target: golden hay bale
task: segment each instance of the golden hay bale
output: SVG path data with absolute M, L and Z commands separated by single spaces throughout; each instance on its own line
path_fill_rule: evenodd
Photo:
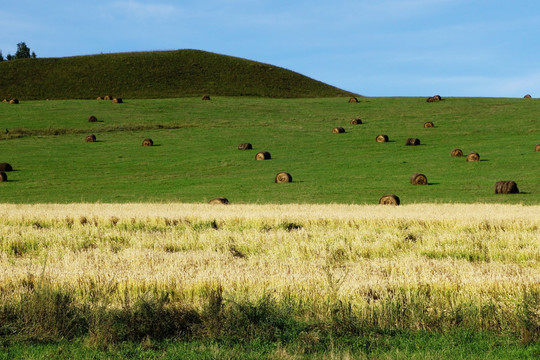
M 123 102 L 122 98 L 118 97 L 116 97 L 112 99 L 112 102 L 115 103 L 123 103 Z
M 405 145 L 409 146 L 413 146 L 420 145 L 420 140 L 416 138 L 408 138 Z
M 426 100 L 426 102 L 435 102 L 435 101 L 434 97 L 428 97 Z
M 7 103 L 8 101 L 5 97 L 2 101 L 3 103 Z
M 91 122 L 96 122 L 99 120 L 95 117 L 97 116 L 92 115 L 90 117 L 89 115 L 88 121 Z
M 414 185 L 427 185 L 427 177 L 423 174 L 419 173 L 415 173 L 411 175 L 410 179 L 410 183 Z
M 527 94 L 523 97 L 526 98 L 531 98 L 533 97 L 529 94 Z
M 341 133 L 345 133 L 345 129 L 342 127 L 335 127 L 332 129 L 332 133 L 336 133 L 334 134 Z
M 453 157 L 462 157 L 463 155 L 463 151 L 461 149 L 457 148 L 456 148 L 452 150 L 451 155 Z
M 379 204 L 384 205 L 400 205 L 400 201 L 399 197 L 393 194 L 389 194 L 381 197 L 379 201 Z
M 148 138 L 147 138 L 143 140 L 142 145 L 143 147 L 152 146 L 153 146 L 153 142 L 152 139 Z
M 0 172 L 0 182 L 4 182 L 8 180 L 7 174 L 4 172 Z
M 110 95 L 106 95 L 102 98 L 105 100 L 111 100 L 112 98 L 112 96 Z
M 434 123 L 430 121 L 424 123 L 424 128 L 434 128 Z
M 253 149 L 252 144 L 250 143 L 242 143 L 238 145 L 238 150 L 246 150 Z
M 13 98 L 9 100 L 9 104 L 19 104 L 19 100 L 17 98 Z
M 357 103 L 359 102 L 357 98 L 355 97 L 350 97 L 349 102 L 350 103 Z
M 103 97 L 99 96 L 95 99 L 98 100 L 103 100 Z
M 516 183 L 513 181 L 497 181 L 495 185 L 495 194 L 504 194 L 519 193 L 519 190 Z
M 275 183 L 287 183 L 292 182 L 292 177 L 289 173 L 285 172 L 280 172 L 276 175 L 275 179 Z
M 495 194 L 504 194 L 519 193 L 519 190 L 516 183 L 513 181 L 497 181 L 495 185 Z
M 539 143 L 535 145 L 535 152 L 540 152 L 540 143 Z
M 85 141 L 86 142 L 96 142 L 96 136 L 93 134 L 89 134 L 91 135 L 86 136 Z
M 227 198 L 223 197 L 212 198 L 208 203 L 211 204 L 220 204 L 225 205 L 229 204 L 229 200 Z
M 476 152 L 472 152 L 468 154 L 467 157 L 466 161 L 469 162 L 479 161 L 480 159 L 479 154 Z
M 5 171 L 10 172 L 8 171 L 13 171 L 13 167 L 8 163 L 0 163 L 0 171 L 5 172 Z
M 439 95 L 434 95 L 433 97 L 434 101 L 438 101 L 442 100 L 441 96 Z
M 351 125 L 355 125 L 362 124 L 362 120 L 359 118 L 355 118 L 357 119 L 352 119 L 350 122 Z
M 202 98 L 202 100 L 211 100 L 209 95 L 203 95 Z
M 271 154 L 269 152 L 263 151 L 265 152 L 259 152 L 255 155 L 255 159 L 258 160 L 266 160 L 271 159 Z
M 376 137 L 376 142 L 382 143 L 383 142 L 388 142 L 389 140 L 388 136 L 384 134 L 381 134 Z

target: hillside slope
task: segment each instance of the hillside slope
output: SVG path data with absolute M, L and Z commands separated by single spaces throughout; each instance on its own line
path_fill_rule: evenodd
M 204 94 L 223 96 L 256 96 L 281 98 L 348 96 L 352 94 L 345 91 L 286 69 L 245 59 L 196 50 L 169 51 L 103 54 L 60 58 L 24 59 L 0 62 L 0 97 L 5 98 L 15 97 L 26 100 L 39 99 L 88 99 L 109 94 L 113 96 L 129 98 L 163 98 L 197 96 Z

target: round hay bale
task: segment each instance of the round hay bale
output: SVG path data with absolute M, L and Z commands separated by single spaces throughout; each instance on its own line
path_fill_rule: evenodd
M 349 102 L 350 103 L 357 103 L 359 102 L 357 98 L 355 97 L 350 97 Z
M 513 181 L 497 181 L 495 185 L 495 194 L 504 194 L 519 193 L 519 190 L 516 183 Z
M 435 102 L 435 101 L 434 97 L 428 97 L 426 100 L 426 102 L 430 103 L 431 102 Z
M 252 144 L 250 143 L 242 143 L 238 145 L 238 150 L 248 150 L 253 149 Z
M 434 128 L 434 123 L 430 121 L 424 123 L 424 128 Z
M 211 204 L 216 204 L 227 205 L 229 204 L 229 200 L 227 198 L 223 197 L 212 198 L 208 203 Z
M 416 138 L 408 138 L 405 145 L 410 146 L 415 146 L 420 145 L 420 140 Z
M 3 103 L 7 103 L 8 101 L 5 97 L 2 101 Z
M 103 100 L 103 97 L 99 96 L 95 99 L 98 100 Z
M 434 101 L 441 101 L 442 99 L 440 95 L 434 95 L 433 97 Z
M 13 98 L 9 100 L 9 104 L 19 104 L 19 100 L 15 98 Z
M 0 163 L 0 171 L 5 172 L 13 171 L 13 167 L 8 163 Z
M 381 134 L 376 137 L 376 142 L 382 143 L 384 142 L 388 142 L 389 140 L 388 136 L 384 134 Z
M 91 122 L 97 122 L 98 120 L 96 116 L 92 115 L 90 117 L 89 115 L 88 121 Z
M 357 125 L 362 124 L 362 120 L 359 118 L 355 118 L 357 119 L 352 119 L 350 122 L 351 125 Z
M 285 172 L 280 172 L 276 175 L 275 179 L 275 183 L 287 183 L 292 182 L 292 177 L 289 173 Z
M 393 194 L 389 194 L 381 197 L 379 201 L 379 204 L 384 205 L 400 205 L 400 201 L 399 197 Z
M 111 100 L 112 98 L 112 96 L 110 95 L 106 95 L 102 98 L 105 100 Z
M 112 102 L 115 103 L 123 103 L 123 102 L 122 98 L 116 97 L 114 98 L 113 98 Z
M 209 95 L 203 95 L 202 98 L 202 100 L 211 100 Z
M 85 141 L 86 142 L 96 142 L 96 136 L 93 134 L 89 134 L 91 135 L 86 136 Z
M 531 98 L 533 97 L 529 94 L 527 94 L 523 97 L 526 98 Z
M 535 152 L 540 152 L 540 143 L 539 143 L 535 145 Z
M 341 133 L 345 133 L 345 129 L 342 127 L 334 127 L 332 131 L 332 133 L 336 133 L 334 134 Z
M 143 140 L 142 145 L 144 147 L 149 146 L 153 146 L 153 142 L 152 139 L 148 138 L 147 138 Z
M 8 180 L 7 174 L 4 172 L 0 172 L 0 182 L 4 182 Z
M 419 173 L 415 173 L 411 175 L 410 179 L 410 183 L 414 185 L 427 185 L 428 181 L 427 182 L 427 177 L 423 174 Z
M 259 152 L 255 155 L 255 159 L 258 160 L 266 160 L 271 159 L 271 154 L 269 152 L 263 151 L 264 152 Z
M 456 148 L 452 150 L 451 155 L 453 157 L 462 157 L 463 155 L 463 151 L 461 149 L 457 148 Z
M 469 162 L 479 161 L 480 159 L 479 154 L 476 152 L 472 152 L 468 154 L 467 157 L 466 161 Z

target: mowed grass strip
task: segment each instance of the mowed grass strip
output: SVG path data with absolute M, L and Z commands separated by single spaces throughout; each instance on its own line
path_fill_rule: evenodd
M 348 98 L 302 99 L 277 99 L 213 96 L 210 102 L 195 98 L 136 100 L 125 99 L 123 104 L 95 100 L 23 101 L 17 105 L 0 104 L 3 131 L 0 136 L 0 161 L 12 164 L 15 170 L 0 188 L 1 201 L 10 203 L 127 202 L 205 202 L 220 195 L 226 197 L 233 203 L 337 203 L 376 204 L 381 196 L 391 193 L 399 196 L 402 204 L 434 202 L 467 203 L 477 202 L 538 204 L 540 200 L 540 184 L 537 173 L 539 158 L 534 149 L 540 135 L 536 116 L 540 103 L 534 99 L 451 98 L 435 103 L 426 103 L 424 98 L 360 98 L 360 103 L 348 103 Z M 494 194 L 496 181 L 516 181 L 520 194 Z M 480 156 L 480 162 L 466 162 L 465 157 L 450 157 L 453 148 L 461 148 L 465 155 L 475 150 Z M 429 180 L 428 186 L 412 186 L 409 181 L 410 174 L 423 173 Z M 283 171 L 290 173 L 294 180 L 287 184 L 274 184 L 275 174 Z M 255 153 L 266 150 L 272 154 L 272 160 L 254 161 Z M 405 146 L 406 138 L 420 138 L 421 146 Z M 246 142 L 252 143 L 254 150 L 238 151 L 237 145 Z M 389 143 L 376 143 L 377 134 L 388 134 Z M 151 138 L 156 146 L 144 148 L 140 145 L 145 138 Z M 331 132 L 335 126 L 345 127 L 346 132 L 338 135 Z M 85 143 L 87 134 L 95 134 L 98 142 Z M 351 125 L 350 120 L 362 117 L 363 125 Z M 434 121 L 435 128 L 423 128 L 425 121 Z M 88 123 L 89 115 L 95 115 L 100 121 Z

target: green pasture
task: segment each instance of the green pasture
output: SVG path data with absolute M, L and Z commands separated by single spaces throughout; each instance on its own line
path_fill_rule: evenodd
M 160 99 L 125 99 L 123 104 L 94 100 L 22 101 L 19 105 L 0 104 L 0 162 L 10 163 L 15 171 L 7 173 L 8 181 L 0 184 L 0 198 L 7 203 L 132 202 L 205 202 L 220 195 L 235 203 L 343 203 L 376 204 L 381 196 L 390 193 L 398 195 L 403 203 L 540 203 L 540 153 L 533 150 L 540 141 L 540 99 L 482 98 L 450 98 L 434 103 L 427 103 L 424 98 L 360 98 L 360 103 L 348 103 L 348 98 L 275 99 L 254 97 L 212 97 L 212 101 L 202 101 L 200 97 Z M 519 186 L 520 194 L 494 195 L 495 181 L 512 180 Z M 466 162 L 465 158 L 452 158 L 449 153 L 455 148 L 461 148 L 465 155 L 474 150 L 480 154 L 480 162 Z M 411 185 L 408 178 L 415 172 L 426 174 L 429 184 L 425 186 Z M 274 184 L 274 176 L 281 171 L 289 172 L 294 180 L 288 184 Z M 257 151 L 270 151 L 272 160 L 255 161 Z M 420 138 L 421 146 L 404 146 L 408 137 Z M 250 141 L 254 150 L 238 151 L 237 144 Z M 376 143 L 377 134 L 388 134 L 390 143 Z M 98 143 L 85 143 L 85 136 L 95 133 Z M 151 138 L 156 146 L 141 147 L 144 138 Z M 346 133 L 332 134 L 334 126 L 344 126 Z M 362 118 L 363 125 L 350 125 L 353 118 Z M 423 128 L 425 121 L 434 121 L 435 128 Z M 96 123 L 87 122 L 90 115 L 95 115 L 100 121 Z

